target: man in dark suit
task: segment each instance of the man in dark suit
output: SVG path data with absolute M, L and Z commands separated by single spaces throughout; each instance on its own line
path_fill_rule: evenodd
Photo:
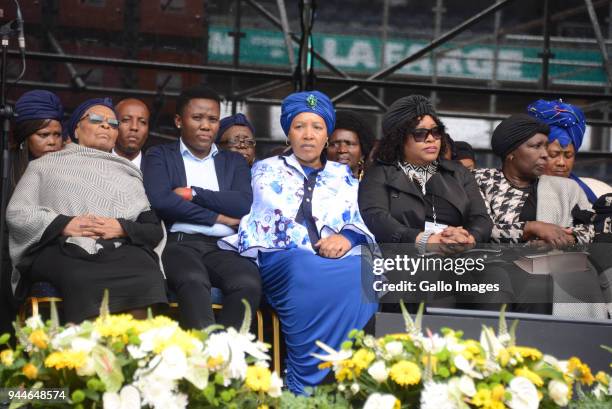
M 143 101 L 133 98 L 128 98 L 119 102 L 115 107 L 116 114 L 119 121 L 119 133 L 113 153 L 129 160 L 142 170 L 144 168 L 142 162 L 142 149 L 148 137 L 150 112 L 147 106 Z
M 235 152 L 219 150 L 214 142 L 219 127 L 220 107 L 220 98 L 212 89 L 202 86 L 184 90 L 178 98 L 175 123 L 180 132 L 180 138 L 177 142 L 153 147 L 147 151 L 144 167 L 144 182 L 146 191 L 152 206 L 164 220 L 169 231 L 168 240 L 163 257 L 164 268 L 170 288 L 175 291 L 178 299 L 181 325 L 185 328 L 202 328 L 214 323 L 211 301 L 211 286 L 220 288 L 223 293 L 223 307 L 218 322 L 226 326 L 239 327 L 244 315 L 244 307 L 241 300 L 245 299 L 254 311 L 258 308 L 261 291 L 259 272 L 255 264 L 234 252 L 220 250 L 216 243 L 220 238 L 234 233 L 241 217 L 248 213 L 252 200 L 249 168 L 243 157 Z

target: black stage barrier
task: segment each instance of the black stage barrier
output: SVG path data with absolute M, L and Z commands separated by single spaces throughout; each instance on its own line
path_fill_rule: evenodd
M 551 355 L 560 360 L 566 360 L 573 356 L 577 356 L 591 367 L 594 374 L 600 370 L 608 371 L 612 358 L 612 354 L 599 346 L 603 345 L 612 346 L 612 321 L 592 320 L 565 320 L 561 317 L 554 317 L 547 315 L 512 313 L 505 313 L 509 328 L 515 319 L 519 320 L 516 333 L 517 339 L 517 345 L 535 347 L 545 354 Z M 464 339 L 479 339 L 481 330 L 483 325 L 491 327 L 497 332 L 499 317 L 497 312 L 450 309 L 436 308 L 428 308 L 426 313 L 423 317 L 423 330 L 428 329 L 438 333 L 443 326 L 464 332 Z M 387 334 L 405 332 L 405 326 L 401 313 L 377 313 L 375 320 L 375 337 L 381 337 Z

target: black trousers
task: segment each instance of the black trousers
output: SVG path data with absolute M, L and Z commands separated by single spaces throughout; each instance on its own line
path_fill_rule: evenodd
M 259 271 L 255 263 L 234 252 L 219 249 L 216 243 L 218 238 L 196 234 L 170 233 L 163 255 L 163 264 L 169 287 L 176 293 L 179 305 L 179 321 L 182 327 L 188 329 L 195 328 L 199 330 L 215 323 L 212 307 L 211 287 L 218 287 L 223 292 L 223 308 L 219 316 L 218 323 L 227 327 L 239 328 L 244 317 L 245 309 L 241 299 L 247 300 L 253 314 L 259 306 L 261 294 L 261 284 Z

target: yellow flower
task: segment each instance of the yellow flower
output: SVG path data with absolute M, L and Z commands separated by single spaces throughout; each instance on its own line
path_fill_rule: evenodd
M 94 323 L 94 327 L 99 334 L 103 337 L 107 337 L 115 339 L 119 339 L 125 343 L 127 343 L 129 338 L 128 333 L 129 330 L 135 331 L 137 328 L 136 321 L 130 314 L 119 314 L 115 315 L 110 315 L 104 318 L 99 317 Z
M 265 404 L 261 404 L 263 405 L 259 405 L 257 409 L 269 409 L 269 406 Z
M 65 368 L 72 369 L 78 369 L 85 365 L 87 357 L 85 351 L 80 351 L 66 350 L 59 352 L 54 352 L 48 356 L 45 360 L 45 366 L 50 368 L 54 368 L 58 370 Z
M 36 329 L 30 334 L 29 339 L 30 342 L 40 349 L 45 349 L 47 348 L 49 339 L 46 333 L 41 329 Z
M 347 366 L 343 366 L 336 372 L 335 376 L 337 381 L 342 382 L 346 380 L 350 381 L 351 380 L 353 379 L 353 373 L 350 368 L 346 367 Z
M 542 353 L 538 350 L 534 348 L 526 347 L 514 346 L 516 347 L 508 347 L 509 351 L 512 355 L 517 354 L 522 358 L 534 360 L 538 360 L 542 358 Z
M 367 349 L 362 348 L 353 355 L 352 360 L 356 369 L 357 375 L 363 370 L 366 369 L 375 358 L 375 354 Z
M 510 353 L 509 349 L 501 348 L 498 353 L 497 358 L 502 367 L 506 366 L 510 358 Z
M 0 353 L 0 361 L 3 365 L 8 366 L 12 365 L 14 361 L 14 354 L 12 350 L 10 349 L 6 349 L 1 352 Z
M 500 384 L 494 386 L 491 392 L 491 396 L 493 400 L 499 401 L 503 401 L 505 390 L 504 386 Z
M 524 377 L 531 381 L 535 386 L 540 387 L 544 385 L 544 383 L 541 377 L 537 374 L 526 367 L 521 367 L 523 368 L 517 368 L 514 372 L 515 375 Z
M 386 336 L 390 337 L 395 340 L 410 340 L 411 338 L 409 334 L 405 333 L 398 333 L 394 334 L 390 334 Z
M 36 378 L 38 374 L 38 370 L 36 366 L 31 363 L 28 363 L 22 368 L 22 372 L 27 378 L 31 380 L 36 379 Z
M 318 365 L 318 368 L 321 370 L 329 368 L 333 365 L 332 362 L 323 362 Z
M 609 384 L 609 381 L 608 376 L 605 372 L 601 371 L 600 371 L 595 375 L 595 379 L 600 383 L 606 386 L 610 385 Z
M 398 399 L 396 399 L 393 409 L 401 409 L 401 401 Z
M 219 367 L 223 362 L 223 357 L 220 355 L 216 357 L 212 357 L 208 358 L 207 362 L 207 366 L 209 369 L 213 369 Z
M 595 379 L 592 374 L 591 370 L 589 366 L 581 362 L 579 358 L 575 357 L 571 357 L 568 362 L 568 373 L 577 375 L 577 378 L 582 384 L 591 386 Z
M 160 338 L 155 340 L 153 350 L 156 353 L 161 353 L 165 349 L 170 346 L 177 346 L 186 354 L 190 354 L 195 348 L 194 340 L 197 340 L 197 338 L 189 333 L 177 327 L 170 337 L 166 338 Z
M 264 367 L 254 366 L 249 366 L 247 369 L 245 384 L 249 389 L 255 392 L 261 391 L 262 392 L 266 392 L 270 389 L 271 383 L 271 373 L 269 369 Z
M 472 399 L 472 403 L 477 406 L 482 407 L 488 407 L 490 406 L 492 401 L 491 390 L 487 389 L 479 389 Z
M 421 370 L 415 363 L 403 360 L 393 365 L 390 370 L 389 375 L 394 382 L 401 386 L 415 385 L 419 383 L 421 379 Z

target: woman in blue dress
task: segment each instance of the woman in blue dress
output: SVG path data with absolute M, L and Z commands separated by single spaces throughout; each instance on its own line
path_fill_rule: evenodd
M 227 238 L 223 242 L 231 245 L 246 257 L 256 258 L 260 269 L 264 292 L 270 305 L 275 309 L 280 319 L 287 348 L 286 371 L 286 384 L 293 393 L 305 393 L 305 388 L 315 386 L 323 380 L 329 370 L 318 369 L 319 361 L 310 354 L 321 352 L 314 342 L 319 340 L 337 349 L 352 329 L 363 327 L 377 310 L 377 304 L 362 291 L 361 251 L 374 244 L 374 238 L 363 222 L 357 204 L 358 184 L 347 165 L 326 160 L 323 151 L 336 122 L 333 104 L 325 94 L 315 91 L 290 94 L 283 102 L 280 122 L 291 148 L 288 152 L 255 163 L 252 170 L 252 183 L 254 198 L 250 213 L 242 219 L 237 235 Z

